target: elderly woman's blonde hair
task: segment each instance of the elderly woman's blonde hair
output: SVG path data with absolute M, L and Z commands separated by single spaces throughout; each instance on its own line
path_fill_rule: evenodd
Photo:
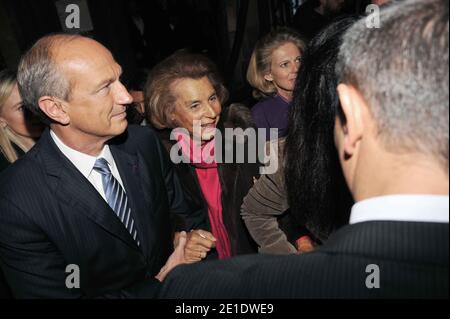
M 29 149 L 21 140 L 8 126 L 4 127 L 0 126 L 0 151 L 10 163 L 14 162 L 18 159 L 18 155 L 13 147 L 13 143 L 18 147 L 25 152 L 29 152 Z M 0 115 L 2 114 L 4 105 L 6 101 L 11 95 L 15 85 L 17 84 L 16 75 L 12 72 L 8 70 L 0 71 Z
M 278 48 L 287 43 L 292 43 L 298 47 L 300 53 L 303 53 L 306 45 L 297 32 L 291 29 L 283 27 L 274 30 L 259 40 L 256 45 L 252 54 L 247 72 L 247 80 L 254 89 L 253 94 L 255 98 L 260 99 L 272 96 L 276 94 L 277 90 L 274 84 L 264 78 L 265 75 L 270 73 L 273 52 Z
M 204 55 L 191 53 L 185 50 L 181 50 L 176 52 L 158 64 L 150 71 L 144 91 L 146 114 L 146 118 L 156 129 L 174 128 L 175 123 L 171 121 L 170 115 L 174 110 L 176 104 L 176 100 L 171 91 L 171 86 L 176 80 L 189 78 L 194 79 L 199 79 L 207 77 L 216 91 L 217 96 L 222 104 L 228 99 L 228 91 L 224 86 L 214 63 Z

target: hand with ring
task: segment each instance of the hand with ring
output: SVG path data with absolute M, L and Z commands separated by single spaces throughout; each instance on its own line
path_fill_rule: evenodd
M 185 259 L 186 263 L 194 263 L 200 261 L 205 258 L 210 250 L 215 247 L 216 240 L 213 235 L 209 232 L 204 230 L 193 230 L 187 234 L 187 242 L 185 248 Z

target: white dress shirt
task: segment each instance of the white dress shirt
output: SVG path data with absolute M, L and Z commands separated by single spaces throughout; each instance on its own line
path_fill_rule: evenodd
M 50 133 L 52 138 L 60 150 L 80 172 L 85 177 L 89 180 L 89 181 L 103 198 L 106 202 L 107 201 L 102 181 L 102 175 L 93 169 L 97 159 L 103 158 L 107 161 L 113 175 L 125 191 L 122 180 L 119 173 L 110 149 L 106 144 L 100 154 L 96 157 L 91 156 L 77 151 L 69 147 L 62 142 L 55 133 L 51 129 Z
M 352 207 L 350 219 L 350 224 L 372 221 L 392 221 L 415 222 L 442 223 L 449 223 L 449 196 L 429 195 L 392 195 L 372 198 L 358 202 Z

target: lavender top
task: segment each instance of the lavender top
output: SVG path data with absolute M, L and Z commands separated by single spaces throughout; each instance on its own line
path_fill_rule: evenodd
M 255 123 L 258 128 L 266 128 L 266 141 L 270 140 L 270 128 L 278 128 L 278 137 L 282 137 L 286 136 L 287 132 L 288 124 L 288 115 L 290 108 L 290 103 L 279 95 L 277 95 L 258 102 L 251 110 L 252 116 Z

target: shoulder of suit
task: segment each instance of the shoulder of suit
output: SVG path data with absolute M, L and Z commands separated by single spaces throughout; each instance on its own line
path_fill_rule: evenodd
M 43 171 L 38 159 L 39 149 L 33 148 L 32 150 L 20 158 L 6 169 L 0 173 L 0 194 L 7 196 L 8 193 L 12 193 L 14 194 L 23 191 L 27 192 L 31 188 L 33 187 L 32 183 L 41 179 L 36 177 Z M 17 185 L 26 185 L 26 189 Z
M 155 131 L 151 127 L 147 126 L 133 125 L 129 125 L 129 126 L 127 130 L 128 134 L 131 139 L 143 139 L 156 140 L 159 138 L 158 137 Z
M 110 141 L 109 145 L 117 145 L 121 149 L 127 152 L 132 154 L 140 151 L 153 150 L 157 145 L 159 138 L 155 131 L 150 127 L 134 125 L 130 125 L 125 133 Z

